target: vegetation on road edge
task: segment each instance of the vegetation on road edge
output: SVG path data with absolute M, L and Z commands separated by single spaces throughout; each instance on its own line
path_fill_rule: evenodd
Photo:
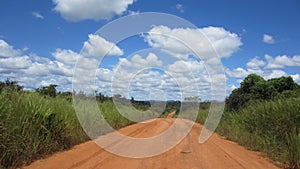
M 300 86 L 289 77 L 284 77 L 266 80 L 256 74 L 251 74 L 242 82 L 240 88 L 235 89 L 226 100 L 226 108 L 220 123 L 217 129 L 218 133 L 251 149 L 261 151 L 274 160 L 279 161 L 285 164 L 284 168 L 296 169 L 300 169 Z M 57 92 L 54 85 L 39 88 L 32 92 L 28 91 L 24 91 L 22 86 L 19 86 L 17 82 L 8 80 L 4 82 L 0 82 L 0 168 L 17 167 L 31 162 L 34 160 L 61 150 L 67 149 L 73 146 L 89 139 L 87 135 L 83 130 L 77 118 L 72 99 L 73 94 L 83 97 L 88 97 L 81 93 L 61 92 Z M 149 101 L 136 101 L 132 97 L 130 101 L 120 96 L 108 97 L 96 92 L 96 98 L 99 108 L 105 119 L 113 128 L 117 129 L 135 123 L 135 122 L 125 118 L 119 112 L 113 100 L 118 98 L 120 102 L 130 103 L 134 106 L 124 106 L 118 107 L 134 119 L 145 120 L 150 118 L 159 116 L 156 112 L 161 112 L 160 110 L 150 109 L 151 105 Z M 163 112 L 159 117 L 165 117 L 171 112 L 176 110 L 174 117 L 178 116 L 179 108 L 185 107 L 181 111 L 181 117 L 189 118 L 190 112 L 195 110 L 195 106 L 177 101 L 165 102 L 167 103 L 151 102 L 154 104 L 160 104 L 165 106 Z M 203 102 L 199 104 L 199 110 L 196 121 L 203 124 L 207 117 L 211 103 L 209 102 Z M 110 132 L 103 127 L 99 135 Z M 79 104 L 86 104 L 84 101 Z M 86 126 L 92 128 L 96 126 Z M 94 113 L 91 115 L 98 115 Z
M 284 77 L 271 79 L 266 81 L 261 77 L 252 73 L 242 82 L 240 88 L 235 89 L 226 101 L 226 110 L 218 127 L 217 132 L 230 139 L 253 150 L 257 150 L 266 153 L 266 155 L 276 161 L 280 161 L 284 164 L 283 168 L 300 169 L 300 90 L 300 86 L 290 77 Z

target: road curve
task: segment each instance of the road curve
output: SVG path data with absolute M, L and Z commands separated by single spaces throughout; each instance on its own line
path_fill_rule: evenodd
M 29 166 L 23 167 L 26 169 L 276 169 L 277 167 L 259 153 L 257 152 L 250 151 L 239 145 L 231 141 L 229 141 L 214 133 L 211 138 L 206 142 L 202 144 L 198 144 L 198 138 L 202 128 L 200 124 L 195 124 L 187 136 L 178 144 L 173 148 L 162 154 L 153 157 L 138 159 L 121 157 L 110 153 L 101 148 L 91 141 L 86 142 L 76 146 L 70 150 L 57 153 L 47 158 L 36 161 Z M 146 123 L 140 123 L 126 127 L 117 132 L 133 137 L 142 138 L 152 137 L 166 130 L 173 124 L 176 119 L 172 119 L 170 115 L 168 118 L 159 118 Z M 179 120 L 187 121 L 188 120 L 178 119 Z

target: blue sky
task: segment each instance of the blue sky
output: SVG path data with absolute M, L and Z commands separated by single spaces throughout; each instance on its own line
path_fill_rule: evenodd
M 171 14 L 184 18 L 194 24 L 199 30 L 207 32 L 208 38 L 219 39 L 213 45 L 218 44 L 219 51 L 226 48 L 225 56 L 220 56 L 227 82 L 226 84 L 227 96 L 234 88 L 239 86 L 239 82 L 250 73 L 256 73 L 267 79 L 282 76 L 292 76 L 296 82 L 300 84 L 300 50 L 299 46 L 300 32 L 300 1 L 294 0 L 283 1 L 279 0 L 268 0 L 264 1 L 254 0 L 249 1 L 241 0 L 218 1 L 214 0 L 166 0 L 162 1 L 154 0 L 149 1 L 143 0 L 89 0 L 75 3 L 68 0 L 49 0 L 45 1 L 31 0 L 24 1 L 10 0 L 2 0 L 0 4 L 0 76 L 2 80 L 8 78 L 19 81 L 27 90 L 54 83 L 58 84 L 58 90 L 72 90 L 72 74 L 76 62 L 81 50 L 85 48 L 85 44 L 97 41 L 98 45 L 111 44 L 104 39 L 91 39 L 89 35 L 94 34 L 98 29 L 112 21 L 126 15 L 139 14 L 145 12 L 159 12 Z M 130 65 L 138 69 L 137 63 L 169 70 L 173 67 L 174 72 L 181 72 L 175 76 L 183 82 L 185 77 L 189 76 L 174 68 L 175 62 L 170 53 L 159 54 L 151 52 L 134 52 L 141 49 L 150 48 L 159 53 L 159 49 L 163 49 L 164 40 L 151 36 L 137 36 L 115 45 L 116 48 L 112 56 L 104 58 L 102 63 L 98 69 L 98 90 L 109 95 L 113 94 L 109 80 L 120 70 L 116 70 L 117 64 L 130 74 Z M 177 100 L 180 94 L 174 80 L 165 71 L 145 70 L 144 73 L 137 74 L 127 77 L 128 82 L 133 83 L 132 91 L 128 93 L 135 93 L 135 97 L 142 99 L 149 97 L 149 91 L 157 90 L 158 94 Z M 200 63 L 195 72 L 200 71 L 202 63 L 196 59 L 185 60 L 177 57 L 177 62 L 190 67 L 197 65 L 196 60 Z M 194 40 L 193 31 L 171 29 L 166 32 L 175 35 L 185 33 Z M 204 94 L 209 91 L 196 84 L 198 93 L 203 98 L 210 98 Z M 118 86 L 116 91 L 128 96 L 125 91 L 127 80 L 117 82 L 124 83 L 124 87 Z M 149 84 L 146 92 L 147 85 L 135 80 L 144 76 Z M 158 49 L 147 42 L 146 37 L 154 41 Z M 158 81 L 162 84 L 169 84 L 170 88 L 162 85 L 158 87 L 153 81 Z M 158 27 L 154 31 L 163 32 L 163 27 Z M 192 90 L 186 92 L 187 96 L 196 93 Z M 206 75 L 200 76 L 203 83 L 210 80 L 202 80 Z M 143 90 L 136 84 L 144 84 Z M 186 84 L 182 82 L 183 87 L 190 88 Z M 169 49 L 174 49 L 169 43 Z M 118 75 L 112 78 L 117 79 Z M 164 60 L 168 60 L 166 65 Z

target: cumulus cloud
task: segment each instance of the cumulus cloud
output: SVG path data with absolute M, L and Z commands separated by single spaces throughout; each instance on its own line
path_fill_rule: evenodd
M 151 67 L 161 67 L 163 64 L 164 63 L 160 60 L 158 58 L 156 54 L 150 52 L 145 59 L 140 55 L 136 54 L 132 56 L 129 60 L 125 58 L 120 58 L 119 66 L 120 65 L 122 67 L 137 69 Z
M 246 63 L 248 64 L 246 64 L 248 68 L 253 69 L 258 69 L 265 65 L 266 63 L 262 60 L 261 60 L 257 57 L 255 57 L 248 62 Z
M 188 54 L 198 53 L 202 59 L 207 59 L 215 56 L 214 48 L 220 57 L 230 57 L 234 52 L 238 50 L 242 43 L 240 39 L 237 34 L 232 33 L 228 31 L 223 28 L 217 27 L 207 27 L 199 29 L 181 28 L 176 28 L 172 29 L 168 27 L 164 26 L 155 26 L 148 32 L 149 34 L 144 36 L 146 41 L 151 47 L 161 49 L 166 51 L 178 58 L 188 58 Z M 191 48 L 195 50 L 197 51 L 192 51 Z
M 264 33 L 262 41 L 265 43 L 270 44 L 274 44 L 275 42 L 275 40 L 271 35 L 265 34 Z
M 85 1 L 79 0 L 51 0 L 53 1 L 55 5 L 54 10 L 59 13 L 65 19 L 69 21 L 78 21 L 88 19 L 99 20 L 106 19 L 106 20 L 111 18 L 115 15 L 120 15 L 127 10 L 128 6 L 134 3 L 134 0 L 83 0 Z
M 32 16 L 34 16 L 36 18 L 40 19 L 44 19 L 44 16 L 42 15 L 38 12 L 34 11 L 33 13 L 32 11 Z
M 291 75 L 291 76 L 295 82 L 296 81 L 298 83 L 300 83 L 300 74 L 293 74 L 295 75 Z
M 31 61 L 28 56 L 22 56 L 18 57 L 2 58 L 0 60 L 0 67 L 3 69 L 8 69 L 12 70 L 17 69 L 24 69 L 28 68 L 32 65 L 31 62 Z
M 120 58 L 118 64 L 112 71 L 107 69 L 99 69 L 97 73 L 98 80 L 97 83 L 101 87 L 97 90 L 110 95 L 119 94 L 129 98 L 132 96 L 137 99 L 152 99 L 165 100 L 165 98 L 172 99 L 176 99 L 180 100 L 192 96 L 199 96 L 203 99 L 206 100 L 212 97 L 211 94 L 212 90 L 211 87 L 211 83 L 220 81 L 220 79 L 224 79 L 224 74 L 223 77 L 215 75 L 213 81 L 210 75 L 206 72 L 203 60 L 199 62 L 190 60 L 188 61 L 177 60 L 171 63 L 167 62 L 162 62 L 156 54 L 151 52 L 144 56 L 138 55 L 134 55 L 129 58 Z M 217 96 L 219 91 L 216 89 L 215 93 Z M 224 83 L 224 89 L 227 87 Z
M 232 70 L 228 69 L 226 69 L 226 73 L 229 77 L 238 78 L 242 78 L 246 77 L 249 73 L 248 71 L 240 67 L 237 68 Z
M 22 51 L 18 49 L 14 49 L 13 46 L 9 45 L 8 43 L 3 40 L 0 39 L 0 58 L 4 58 L 17 56 L 21 55 Z
M 77 59 L 81 58 L 81 62 L 82 64 L 78 66 L 78 71 L 82 77 L 87 77 L 92 73 L 88 72 L 93 69 L 97 69 L 97 61 L 93 58 L 86 58 L 75 52 L 71 50 L 65 49 L 57 49 L 52 53 L 53 61 L 46 57 L 39 56 L 35 54 L 25 55 L 23 50 L 16 49 L 3 40 L 0 40 L 0 71 L 2 80 L 9 78 L 13 80 L 16 80 L 27 89 L 34 89 L 44 85 L 54 83 L 58 85 L 58 89 L 64 91 L 66 90 L 71 91 L 71 81 L 73 76 L 73 72 Z M 111 53 L 113 54 L 120 53 L 119 48 L 115 47 Z M 113 46 L 109 43 L 104 40 L 104 46 L 107 47 Z M 97 47 L 91 51 L 95 51 L 97 54 Z M 101 46 L 100 50 L 104 48 Z M 96 37 L 96 43 L 98 38 Z M 82 72 L 79 70 L 84 70 Z M 90 44 L 96 45 L 92 43 Z
M 266 70 L 268 71 L 264 71 L 264 73 L 262 75 L 264 78 L 268 80 L 268 79 L 277 78 L 284 76 L 288 76 L 288 75 L 285 71 L 281 70 Z
M 84 43 L 83 50 L 82 54 L 85 56 L 93 56 L 97 57 L 112 56 L 119 56 L 123 55 L 123 51 L 118 47 L 114 44 L 106 40 L 98 35 L 92 34 L 90 34 L 89 36 L 88 34 L 89 40 Z
M 276 78 L 284 76 L 289 76 L 293 77 L 294 80 L 299 83 L 299 74 L 295 74 L 287 73 L 284 68 L 287 67 L 296 66 L 300 66 L 300 56 L 296 55 L 292 57 L 285 55 L 273 57 L 269 55 L 265 55 L 265 60 L 262 60 L 257 57 L 252 58 L 251 60 L 247 62 L 246 67 L 247 68 L 243 68 L 239 67 L 234 69 L 226 69 L 226 73 L 228 77 L 242 79 L 246 77 L 248 75 L 252 73 L 258 74 L 266 79 Z
M 58 48 L 57 50 L 56 48 L 56 51 L 52 53 L 52 56 L 58 61 L 64 64 L 70 65 L 74 65 L 79 57 L 80 55 L 77 53 L 71 50 L 67 50 Z
M 265 55 L 265 58 L 268 63 L 266 67 L 268 69 L 274 69 L 283 68 L 287 66 L 300 66 L 300 55 L 296 55 L 292 57 L 290 57 L 286 55 L 279 56 L 273 57 L 269 55 Z

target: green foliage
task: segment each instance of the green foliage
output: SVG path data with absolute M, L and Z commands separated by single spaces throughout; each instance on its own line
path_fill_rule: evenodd
M 261 77 L 255 74 L 249 74 L 244 80 L 241 84 L 240 88 L 235 89 L 231 94 L 226 100 L 226 110 L 229 111 L 237 111 L 245 106 L 252 100 L 272 100 L 280 98 L 299 97 L 300 92 L 300 88 L 298 84 L 294 82 L 292 78 L 290 77 L 283 77 L 271 79 L 266 81 Z
M 233 113 L 226 112 L 218 128 L 218 132 L 235 141 L 252 149 L 265 152 L 270 157 L 276 160 L 286 162 L 290 168 L 300 168 L 300 117 L 300 98 L 294 98 L 282 99 L 271 101 L 252 101 L 245 107 L 239 110 L 239 112 Z
M 23 90 L 23 86 L 20 86 L 17 81 L 12 81 L 8 79 L 4 82 L 1 82 L 0 80 L 0 92 L 1 94 L 2 90 L 6 89 L 7 90 L 17 91 L 21 91 Z
M 0 95 L 0 128 L 1 132 L 0 143 L 0 158 L 1 166 L 5 167 L 14 166 L 18 166 L 25 162 L 30 162 L 35 159 L 53 152 L 68 148 L 87 139 L 87 138 L 76 118 L 76 115 L 71 103 L 63 99 L 59 99 L 45 98 L 36 93 L 28 92 L 20 92 L 8 90 L 4 90 Z
M 218 132 L 235 141 L 252 149 L 265 152 L 268 156 L 276 160 L 287 163 L 288 168 L 296 169 L 300 168 L 300 103 L 300 88 L 298 84 L 294 82 L 291 77 L 283 77 L 271 79 L 266 81 L 261 77 L 252 73 L 241 83 L 241 87 L 234 90 L 226 100 L 226 111 L 218 128 Z
M 99 123 L 99 114 L 95 111 L 90 109 L 88 97 L 82 100 L 78 103 L 83 109 L 83 116 L 80 124 L 73 106 L 73 102 L 70 101 L 71 93 L 58 93 L 55 97 L 46 97 L 36 92 L 12 90 L 8 87 L 5 87 L 0 94 L 0 168 L 5 168 L 10 167 L 15 168 L 24 164 L 32 162 L 34 160 L 61 150 L 67 149 L 73 146 L 89 139 L 87 135 L 83 130 L 81 126 L 90 129 L 94 135 L 88 135 L 94 138 L 113 130 L 105 127 Z M 102 102 L 98 102 L 98 107 L 104 118 L 112 128 L 117 129 L 134 123 L 121 115 L 111 100 Z M 131 117 L 143 121 L 157 116 L 155 113 L 147 111 L 139 111 L 123 106 L 121 109 L 125 112 L 127 117 Z
M 241 88 L 240 88 L 242 91 L 242 93 L 251 93 L 251 88 L 256 85 L 256 84 L 260 82 L 264 82 L 265 80 L 260 76 L 255 74 L 251 74 L 249 75 L 245 78 L 243 82 L 241 82 Z
M 48 86 L 44 86 L 40 88 L 36 89 L 37 92 L 45 96 L 56 97 L 57 93 L 56 89 L 57 85 L 51 84 Z
M 166 106 L 162 113 L 160 112 L 158 113 L 161 113 L 160 118 L 164 118 L 168 116 L 168 114 L 174 111 L 177 111 L 175 112 L 175 116 L 176 118 L 178 114 L 181 106 L 181 102 L 179 101 L 168 101 L 167 103 L 166 101 Z

